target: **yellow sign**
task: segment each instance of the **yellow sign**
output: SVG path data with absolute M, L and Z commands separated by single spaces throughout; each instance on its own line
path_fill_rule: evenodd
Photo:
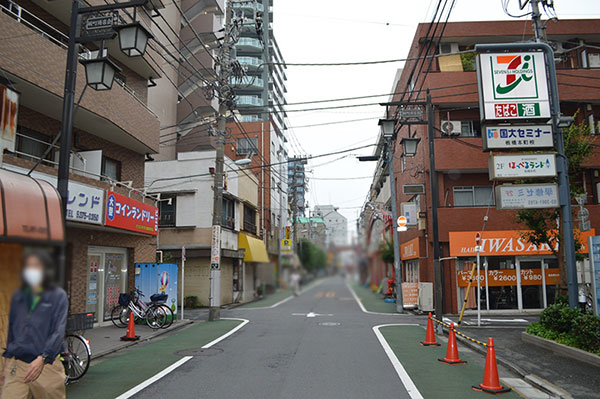
M 291 252 L 292 250 L 292 241 L 289 239 L 282 239 L 281 242 L 281 252 Z

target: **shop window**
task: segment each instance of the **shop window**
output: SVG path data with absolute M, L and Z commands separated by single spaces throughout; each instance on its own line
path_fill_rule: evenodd
M 121 162 L 117 160 L 107 157 L 103 156 L 102 161 L 102 168 L 101 173 L 103 177 L 103 180 L 121 181 Z
M 405 271 L 404 282 L 413 283 L 418 283 L 419 281 L 419 261 L 416 259 L 413 260 L 405 261 Z
M 234 209 L 235 203 L 233 199 L 224 197 L 222 204 L 222 222 L 223 226 L 230 229 L 234 229 L 235 221 L 235 213 Z
M 492 186 L 453 186 L 454 207 L 472 207 L 495 206 L 495 201 Z
M 159 204 L 159 227 L 176 227 L 176 202 L 177 198 L 176 195 L 162 195 Z
M 18 157 L 30 160 L 35 162 L 42 158 L 50 146 L 52 138 L 41 133 L 20 127 L 18 129 L 16 140 L 16 146 L 15 146 Z M 54 155 L 54 151 L 49 151 L 49 152 L 44 159 L 52 162 Z

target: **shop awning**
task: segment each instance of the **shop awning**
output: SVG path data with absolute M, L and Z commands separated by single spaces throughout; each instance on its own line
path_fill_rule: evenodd
M 238 240 L 238 244 L 240 249 L 245 249 L 245 255 L 243 259 L 246 262 L 269 263 L 269 259 L 266 247 L 263 241 L 239 232 Z
M 56 242 L 63 241 L 65 233 L 63 219 L 61 215 L 61 202 L 57 191 L 50 183 L 0 168 L 0 241 L 7 241 L 30 240 Z

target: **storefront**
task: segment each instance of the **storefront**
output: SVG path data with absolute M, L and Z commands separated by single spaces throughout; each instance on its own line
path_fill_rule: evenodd
M 420 238 L 418 237 L 400 245 L 400 249 L 402 264 L 401 268 L 402 272 L 402 290 L 403 304 L 404 308 L 416 308 L 418 305 L 418 300 L 420 276 Z
M 260 265 L 269 265 L 269 256 L 264 241 L 243 233 L 239 233 L 238 238 L 239 249 L 244 251 L 244 256 L 241 265 L 241 269 L 237 272 L 242 282 L 238 282 L 238 288 L 241 292 L 239 295 L 241 302 L 246 302 L 254 299 L 255 294 L 260 285 L 265 282 L 261 278 L 261 274 L 259 268 Z
M 494 311 L 511 309 L 522 311 L 545 308 L 554 302 L 558 294 L 558 286 L 560 282 L 560 272 L 558 261 L 551 248 L 547 245 L 536 246 L 523 239 L 520 231 L 486 231 L 481 240 L 480 263 L 481 309 Z M 457 304 L 463 304 L 471 272 L 476 263 L 475 237 L 478 232 L 449 232 L 450 256 L 457 257 L 456 268 Z M 476 283 L 477 279 L 476 274 L 467 305 L 467 309 L 477 307 Z M 582 253 L 588 253 L 587 243 L 588 237 L 595 234 L 594 229 L 588 232 L 580 233 L 579 239 L 583 246 Z

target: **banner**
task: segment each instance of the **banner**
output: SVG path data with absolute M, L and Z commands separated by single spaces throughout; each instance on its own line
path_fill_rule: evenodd
M 106 214 L 106 218 L 105 225 L 109 226 L 132 231 L 153 235 L 158 235 L 158 220 L 159 222 L 158 208 L 141 202 L 111 191 L 107 191 Z
M 498 269 L 487 271 L 488 287 L 509 286 L 517 286 L 517 274 L 516 269 Z M 521 269 L 521 285 L 542 285 L 543 281 L 541 269 Z M 544 269 L 546 285 L 557 285 L 560 281 L 560 269 L 556 268 L 552 269 Z M 459 287 L 467 287 L 471 271 L 457 271 L 457 281 Z M 480 282 L 481 286 L 485 286 L 485 271 L 481 270 L 480 277 Z M 475 285 L 477 281 L 477 273 L 475 273 L 473 279 Z

